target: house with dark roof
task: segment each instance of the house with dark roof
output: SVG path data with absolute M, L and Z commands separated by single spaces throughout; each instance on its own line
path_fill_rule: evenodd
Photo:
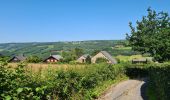
M 44 59 L 43 62 L 48 63 L 55 63 L 60 61 L 64 58 L 62 56 L 58 55 L 50 55 L 50 56 Z
M 90 58 L 92 57 L 88 54 L 85 54 L 81 56 L 77 59 L 77 62 L 82 63 L 86 63 L 86 60 L 89 56 Z
M 107 59 L 109 64 L 117 64 L 117 60 L 111 56 L 108 52 L 104 51 L 102 51 L 100 52 L 93 57 L 92 57 L 91 61 L 92 59 L 92 63 L 96 63 L 96 61 L 98 58 L 102 58 Z
M 15 56 L 10 59 L 9 62 L 21 62 L 26 60 L 26 57 L 23 55 L 18 55 L 20 56 Z

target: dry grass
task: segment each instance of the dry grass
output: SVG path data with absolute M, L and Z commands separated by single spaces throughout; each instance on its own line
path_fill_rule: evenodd
M 36 64 L 34 63 L 30 63 L 26 65 L 26 68 L 31 70 L 35 72 L 37 72 L 41 70 L 45 71 L 49 68 L 53 70 L 54 71 L 61 70 L 61 69 L 65 70 L 72 69 L 81 69 L 85 67 L 87 65 L 74 64 L 76 65 L 68 64 L 46 64 L 40 63 Z M 9 63 L 8 65 L 12 67 L 12 68 L 16 68 L 17 67 L 19 63 Z

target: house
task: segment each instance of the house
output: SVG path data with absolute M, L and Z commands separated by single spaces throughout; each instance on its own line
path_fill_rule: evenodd
M 44 60 L 43 61 L 43 62 L 48 63 L 55 63 L 60 61 L 64 58 L 62 56 L 58 55 L 51 55 Z
M 93 57 L 92 57 L 91 61 L 92 59 L 92 63 L 96 63 L 96 60 L 99 58 L 103 58 L 108 60 L 108 63 L 113 64 L 117 64 L 117 60 L 111 56 L 108 52 L 104 51 L 102 51 L 100 52 Z
M 23 55 L 18 55 L 20 56 L 15 56 L 10 59 L 9 62 L 21 62 L 26 60 L 26 57 Z
M 142 63 L 145 64 L 148 62 L 147 58 L 135 58 L 133 59 L 132 60 L 132 64 Z
M 77 62 L 82 63 L 86 63 L 86 60 L 89 56 L 90 58 L 92 57 L 88 54 L 85 54 L 83 55 L 77 59 Z

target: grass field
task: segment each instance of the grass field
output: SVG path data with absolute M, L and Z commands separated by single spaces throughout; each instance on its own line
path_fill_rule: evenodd
M 132 47 L 121 47 L 119 48 L 114 48 L 117 50 L 132 50 Z
M 141 55 L 133 55 L 129 56 L 119 55 L 115 57 L 121 61 L 119 62 L 129 62 L 133 60 L 131 59 L 138 58 L 143 58 L 152 59 L 152 57 L 144 57 Z
M 44 71 L 48 69 L 48 68 L 53 69 L 53 71 L 59 70 L 62 69 L 66 70 L 71 69 L 81 69 L 85 67 L 87 65 L 77 64 L 49 64 L 37 63 L 39 64 L 32 63 L 28 63 L 30 64 L 26 64 L 27 68 L 27 69 L 31 69 L 32 71 L 36 72 L 40 70 L 43 70 Z M 13 68 L 17 67 L 19 63 L 9 63 L 8 65 L 12 67 Z

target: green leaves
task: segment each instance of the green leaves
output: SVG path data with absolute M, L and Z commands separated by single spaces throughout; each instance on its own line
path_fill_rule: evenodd
M 169 75 L 170 71 L 170 65 L 168 62 L 167 64 L 163 64 L 153 65 L 150 66 L 149 75 L 150 80 L 149 81 L 149 86 L 152 87 L 153 90 L 157 99 L 162 100 L 169 100 L 170 96 L 170 73 Z
M 23 90 L 23 88 L 18 88 L 17 90 L 17 94 L 20 94 Z
M 12 70 L 5 65 L 4 64 L 0 64 L 0 94 L 0 98 L 4 99 L 13 100 L 18 100 L 16 99 L 23 100 L 50 100 L 59 99 L 64 100 L 77 99 L 81 98 L 82 99 L 89 99 L 96 98 L 98 94 L 94 92 L 90 91 L 93 89 L 103 82 L 109 80 L 113 80 L 119 75 L 124 73 L 124 69 L 122 67 L 118 66 L 112 66 L 107 64 L 103 64 L 93 65 L 88 64 L 85 68 L 79 69 L 73 70 L 75 69 L 65 71 L 65 70 L 58 71 L 46 76 L 45 75 L 44 73 L 38 73 L 34 74 L 30 73 L 25 70 L 26 65 L 22 63 L 18 65 L 18 67 Z
M 5 100 L 11 100 L 12 99 L 11 96 L 7 95 L 9 96 L 5 96 Z
M 131 30 L 131 34 L 129 35 L 127 35 L 127 40 L 129 40 L 130 46 L 131 44 L 133 50 L 141 52 L 142 54 L 146 53 L 150 53 L 155 59 L 159 61 L 163 61 L 170 60 L 170 56 L 169 51 L 170 43 L 169 38 L 170 40 L 170 18 L 168 15 L 168 13 L 160 12 L 158 13 L 150 8 L 148 8 L 148 15 L 143 17 L 141 21 L 137 21 L 136 24 L 137 24 L 136 27 L 133 27 L 131 22 L 129 25 Z

